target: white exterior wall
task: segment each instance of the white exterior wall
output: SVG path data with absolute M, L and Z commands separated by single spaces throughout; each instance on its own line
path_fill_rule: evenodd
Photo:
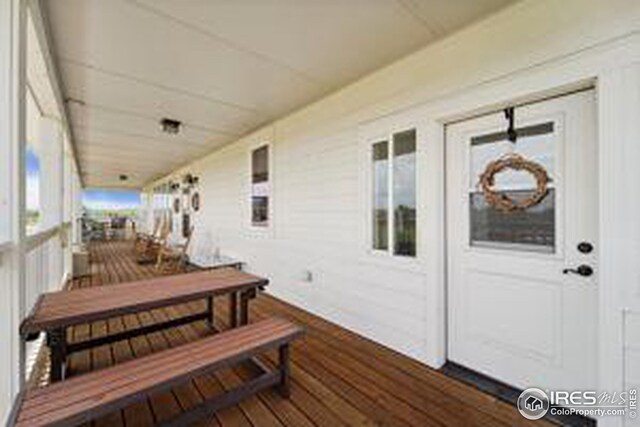
M 624 388 L 635 388 L 640 391 L 640 262 L 640 191 L 636 188 L 640 180 L 640 169 L 637 164 L 640 159 L 640 122 L 640 63 L 636 60 L 631 64 L 610 70 L 602 76 L 600 104 L 600 165 L 602 173 L 600 187 L 602 195 L 600 217 L 601 248 L 600 259 L 600 279 L 611 286 L 601 291 L 601 336 L 603 340 L 600 357 L 615 369 L 621 371 Z M 640 426 L 640 416 L 634 422 L 628 421 L 628 426 Z M 623 344 L 620 352 L 619 341 Z
M 270 293 L 431 365 L 438 366 L 445 360 L 444 281 L 443 125 L 451 119 L 503 107 L 508 101 L 525 100 L 592 84 L 599 94 L 601 217 L 600 241 L 604 243 L 600 266 L 601 386 L 615 391 L 640 380 L 640 266 L 640 233 L 637 225 L 640 209 L 637 192 L 615 190 L 640 183 L 639 121 L 640 2 L 633 0 L 525 0 L 479 23 L 375 73 L 174 173 L 174 177 L 190 171 L 200 177 L 203 209 L 194 218 L 196 233 L 192 251 L 220 249 L 223 254 L 235 255 L 247 262 L 249 270 L 271 278 Z M 403 128 L 408 123 L 418 128 L 419 155 L 418 206 L 418 258 L 413 262 L 375 257 L 367 252 L 367 174 L 369 157 L 364 149 L 367 135 Z M 249 149 L 263 142 L 271 142 L 274 215 L 269 231 L 258 231 L 249 227 Z M 313 272 L 313 282 L 302 281 L 306 270 Z M 620 162 L 629 167 L 620 170 Z

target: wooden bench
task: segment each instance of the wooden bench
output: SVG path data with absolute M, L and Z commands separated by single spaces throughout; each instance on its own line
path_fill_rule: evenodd
M 68 426 L 80 424 L 148 398 L 150 394 L 166 391 L 203 374 L 249 360 L 256 364 L 262 373 L 257 377 L 230 391 L 211 399 L 163 424 L 175 426 L 186 425 L 222 408 L 236 403 L 250 395 L 269 387 L 277 386 L 280 393 L 287 398 L 289 394 L 289 343 L 303 333 L 302 328 L 284 319 L 271 318 L 250 325 L 244 326 L 198 340 L 187 344 L 76 377 L 41 388 L 27 390 L 19 395 L 9 421 L 9 425 L 24 427 L 49 426 Z M 256 360 L 255 356 L 273 349 L 279 349 L 279 365 L 277 370 L 269 370 Z

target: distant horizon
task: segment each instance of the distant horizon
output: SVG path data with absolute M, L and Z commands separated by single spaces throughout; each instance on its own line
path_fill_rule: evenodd
M 115 211 L 134 210 L 139 208 L 140 204 L 140 194 L 138 191 L 124 190 L 83 190 L 82 201 L 83 207 L 89 210 L 98 211 Z

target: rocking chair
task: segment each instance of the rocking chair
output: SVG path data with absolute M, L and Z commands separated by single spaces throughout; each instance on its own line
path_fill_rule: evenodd
M 165 246 L 171 232 L 171 229 L 169 221 L 164 221 L 162 227 L 160 227 L 160 233 L 159 237 L 146 240 L 146 242 L 139 252 L 139 256 L 137 260 L 138 264 L 150 264 L 157 260 L 158 254 L 161 248 Z
M 134 242 L 134 250 L 137 254 L 142 255 L 146 251 L 148 244 L 156 239 L 156 235 L 159 233 L 161 226 L 161 219 L 159 218 L 154 221 L 154 227 L 152 233 L 136 232 Z
M 184 242 L 177 245 L 170 245 L 166 243 L 159 249 L 155 269 L 162 274 L 177 274 L 185 271 L 187 262 L 187 252 L 193 233 L 194 228 L 191 227 Z

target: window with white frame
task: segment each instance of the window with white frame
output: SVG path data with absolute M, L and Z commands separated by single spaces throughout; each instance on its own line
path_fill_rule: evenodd
M 371 244 L 374 251 L 383 252 L 398 256 L 416 257 L 416 129 L 411 129 L 392 134 L 389 138 L 376 141 L 371 145 L 372 183 L 372 240 Z
M 264 145 L 251 151 L 251 222 L 252 226 L 265 227 L 269 226 L 269 213 L 270 195 L 271 191 L 270 186 L 269 159 L 269 145 Z

